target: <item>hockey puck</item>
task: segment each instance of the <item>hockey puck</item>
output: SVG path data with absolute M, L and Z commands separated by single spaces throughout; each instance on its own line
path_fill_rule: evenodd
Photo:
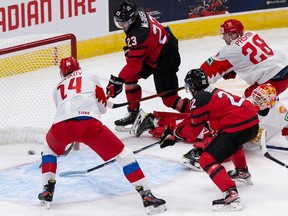
M 35 151 L 31 150 L 29 150 L 28 153 L 30 155 L 35 155 Z

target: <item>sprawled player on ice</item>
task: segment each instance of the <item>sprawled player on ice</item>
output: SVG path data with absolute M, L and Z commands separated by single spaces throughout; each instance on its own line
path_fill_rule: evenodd
M 62 58 L 59 66 L 62 79 L 54 90 L 53 94 L 56 107 L 56 112 L 55 121 L 49 130 L 46 136 L 47 143 L 44 147 L 42 154 L 42 178 L 43 190 L 38 196 L 41 203 L 48 207 L 53 199 L 56 181 L 55 179 L 57 167 L 57 155 L 63 155 L 67 145 L 74 142 L 79 142 L 87 145 L 105 161 L 107 161 L 114 157 L 121 166 L 125 177 L 135 188 L 139 193 L 141 197 L 148 214 L 158 213 L 166 210 L 165 200 L 156 198 L 152 193 L 148 185 L 146 178 L 134 156 L 133 152 L 125 146 L 121 140 L 106 126 L 100 121 L 100 116 L 106 112 L 106 107 L 107 103 L 106 96 L 95 73 L 89 73 L 82 70 L 77 60 L 73 57 Z

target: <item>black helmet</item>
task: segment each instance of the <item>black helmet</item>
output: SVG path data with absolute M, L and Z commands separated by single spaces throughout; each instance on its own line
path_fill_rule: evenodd
M 119 22 L 127 22 L 127 21 L 131 24 L 135 21 L 138 14 L 137 6 L 133 3 L 129 1 L 123 1 L 115 11 L 114 14 L 114 21 Z
M 185 88 L 187 92 L 189 92 L 193 93 L 196 91 L 200 90 L 209 86 L 208 80 L 207 76 L 204 71 L 199 68 L 200 69 L 193 69 L 189 71 L 188 72 L 184 80 L 185 82 Z

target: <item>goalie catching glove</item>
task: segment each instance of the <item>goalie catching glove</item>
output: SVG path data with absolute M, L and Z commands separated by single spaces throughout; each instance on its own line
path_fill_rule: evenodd
M 109 82 L 106 88 L 106 93 L 108 97 L 110 97 L 114 98 L 119 94 L 121 93 L 123 89 L 123 85 L 125 81 L 121 78 L 111 75 Z
M 176 142 L 181 141 L 182 141 L 186 140 L 177 135 L 177 129 L 176 127 L 174 131 L 171 130 L 170 126 L 167 126 L 163 134 L 160 139 L 159 143 L 161 148 L 164 148 L 168 146 L 173 146 Z

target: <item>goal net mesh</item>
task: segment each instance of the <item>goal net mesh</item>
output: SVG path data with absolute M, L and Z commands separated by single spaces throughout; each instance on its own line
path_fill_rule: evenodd
M 1 88 L 0 95 L 0 143 L 10 143 L 29 142 L 44 143 L 46 133 L 54 121 L 55 109 L 55 105 L 52 96 L 53 89 L 59 81 L 60 77 L 58 65 L 62 58 L 70 56 L 76 57 L 76 39 L 74 35 L 69 34 L 55 36 L 47 35 L 33 35 L 29 36 L 5 39 L 0 42 L 0 84 Z

